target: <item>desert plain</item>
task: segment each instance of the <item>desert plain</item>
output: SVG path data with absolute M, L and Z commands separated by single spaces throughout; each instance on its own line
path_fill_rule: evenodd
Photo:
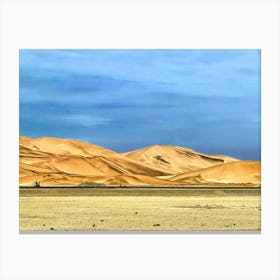
M 261 231 L 261 190 L 260 161 L 244 161 L 224 155 L 210 155 L 198 152 L 184 147 L 155 145 L 138 150 L 120 154 L 102 147 L 75 140 L 44 137 L 35 139 L 20 137 L 20 182 L 19 228 L 21 232 L 40 231 L 196 231 L 202 230 L 211 231 Z M 40 188 L 32 187 L 35 181 L 40 181 Z
M 20 231 L 134 231 L 197 231 L 201 230 L 212 231 L 261 231 L 260 206 L 260 189 L 217 189 L 213 190 L 205 189 L 179 189 L 161 188 L 145 189 L 131 188 L 127 190 L 118 188 L 112 189 L 61 189 L 53 188 L 49 189 L 20 189 Z

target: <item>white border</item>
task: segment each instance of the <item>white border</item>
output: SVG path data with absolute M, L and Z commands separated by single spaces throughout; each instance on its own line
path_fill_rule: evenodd
M 280 186 L 279 173 L 279 38 L 279 2 L 270 0 L 256 1 L 144 1 L 140 2 L 118 1 L 51 1 L 1 0 L 1 7 L 1 178 L 1 279 L 207 279 L 279 279 L 279 220 L 279 190 Z M 68 235 L 20 235 L 18 231 L 18 63 L 18 48 L 253 48 L 262 50 L 262 162 L 263 166 L 262 181 L 262 234 L 187 234 L 173 235 L 164 234 Z

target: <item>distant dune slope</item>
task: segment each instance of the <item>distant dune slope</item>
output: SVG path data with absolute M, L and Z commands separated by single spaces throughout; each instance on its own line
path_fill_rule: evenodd
M 39 180 L 42 185 L 54 184 L 55 185 L 60 184 L 71 185 L 87 181 L 93 176 L 103 176 L 105 182 L 109 178 L 123 174 L 130 175 L 140 175 L 151 176 L 152 180 L 156 176 L 162 176 L 167 175 L 167 173 L 139 162 L 117 153 L 99 146 L 93 145 L 79 141 L 53 138 L 43 138 L 33 139 L 25 137 L 20 137 L 20 185 L 32 185 L 35 180 Z
M 35 152 L 38 151 L 56 154 L 71 155 L 87 156 L 98 155 L 103 155 L 116 154 L 116 153 L 108 149 L 95 145 L 80 141 L 76 140 L 56 138 L 47 137 L 43 137 L 35 139 L 32 139 L 27 137 L 21 136 L 20 139 L 20 145 L 28 148 Z
M 123 154 L 130 158 L 144 163 L 154 168 L 156 168 L 171 174 L 179 174 L 183 172 L 204 168 L 223 163 L 232 162 L 238 160 L 233 158 L 225 156 L 215 155 L 209 155 L 197 152 L 193 150 L 181 147 L 175 146 L 162 146 L 157 145 L 130 152 Z
M 108 185 L 127 185 L 176 186 L 191 184 L 207 184 L 222 183 L 226 184 L 235 183 L 244 183 L 259 184 L 260 180 L 260 162 L 253 162 L 239 161 L 230 157 L 219 155 L 209 155 L 196 152 L 187 148 L 168 146 L 154 146 L 124 154 L 120 154 L 102 147 L 79 141 L 73 140 L 45 137 L 34 139 L 26 137 L 20 137 L 19 149 L 20 153 L 19 178 L 21 186 L 32 186 L 35 180 L 40 181 L 42 186 L 68 186 L 78 185 L 85 182 L 91 182 L 102 183 Z
M 214 183 L 231 184 L 260 184 L 261 180 L 261 169 L 260 162 L 254 161 L 238 161 L 234 162 L 228 163 L 218 165 L 203 169 L 190 172 L 183 173 L 174 177 L 169 180 L 179 183 L 183 183 L 210 184 Z

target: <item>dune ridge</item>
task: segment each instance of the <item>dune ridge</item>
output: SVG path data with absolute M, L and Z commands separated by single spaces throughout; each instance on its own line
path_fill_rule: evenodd
M 173 174 L 179 174 L 188 171 L 190 171 L 208 167 L 218 164 L 229 162 L 236 161 L 237 159 L 226 156 L 216 155 L 209 155 L 197 152 L 191 149 L 186 148 L 177 146 L 159 145 L 155 145 L 146 148 L 130 152 L 123 154 L 130 158 L 144 163 L 148 165 Z
M 121 154 L 99 146 L 76 140 L 44 137 L 34 139 L 23 136 L 21 136 L 19 140 L 20 163 L 19 168 L 19 180 L 20 186 L 32 186 L 35 180 L 40 181 L 42 186 L 76 186 L 82 183 L 89 182 L 101 183 L 107 185 L 132 185 L 155 186 L 175 186 L 192 185 L 235 184 L 260 185 L 260 162 L 246 161 L 240 161 L 234 158 L 222 155 L 210 155 L 197 152 L 187 148 L 176 146 L 162 146 L 156 145 L 142 149 Z
M 176 182 L 187 183 L 193 183 L 197 182 L 205 184 L 223 184 L 221 183 L 230 184 L 260 184 L 260 173 L 261 169 L 260 162 L 254 161 L 236 161 L 223 164 L 213 166 L 203 169 L 190 172 L 183 173 L 179 175 L 173 177 L 169 180 Z

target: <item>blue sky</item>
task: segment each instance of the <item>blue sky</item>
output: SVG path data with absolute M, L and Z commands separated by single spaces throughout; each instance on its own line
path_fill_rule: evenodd
M 20 78 L 20 135 L 39 138 L 44 136 L 77 139 L 102 146 L 119 152 L 123 152 L 156 144 L 184 146 L 206 153 L 230 155 L 242 159 L 260 160 L 260 50 L 67 50 L 20 50 L 19 74 Z

